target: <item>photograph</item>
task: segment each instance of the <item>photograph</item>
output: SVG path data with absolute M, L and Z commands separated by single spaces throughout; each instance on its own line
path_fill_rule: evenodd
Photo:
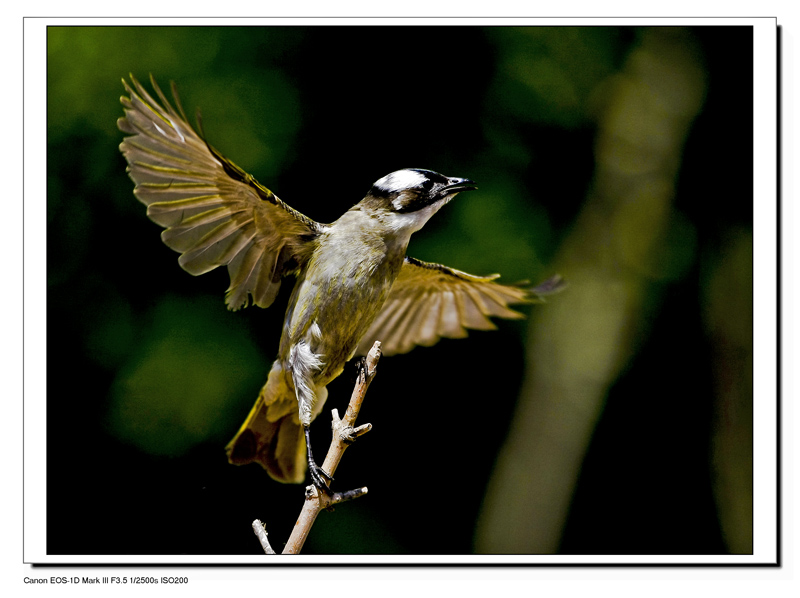
M 774 207 L 778 199 L 755 192 L 754 89 L 758 88 L 753 25 L 564 24 L 331 21 L 280 23 L 106 24 L 85 19 L 46 26 L 46 165 L 46 270 L 46 351 L 35 366 L 47 388 L 34 420 L 45 455 L 46 555 L 57 563 L 111 558 L 113 562 L 250 562 L 270 551 L 306 555 L 327 563 L 693 563 L 746 562 L 754 556 L 754 400 L 775 406 L 776 395 L 754 392 L 754 219 L 759 203 Z

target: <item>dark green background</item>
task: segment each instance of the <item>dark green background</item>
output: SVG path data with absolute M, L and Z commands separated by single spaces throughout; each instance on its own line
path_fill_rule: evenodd
M 183 271 L 136 199 L 119 150 L 120 78 L 132 73 L 145 83 L 151 72 L 165 89 L 175 79 L 188 114 L 200 106 L 209 142 L 295 208 L 320 222 L 331 222 L 363 196 L 374 180 L 398 168 L 419 167 L 476 180 L 481 190 L 460 196 L 413 238 L 408 254 L 482 275 L 500 271 L 505 282 L 548 277 L 559 245 L 571 230 L 593 180 L 596 125 L 592 94 L 599 84 L 619 70 L 643 32 L 638 28 L 324 27 L 177 27 L 52 27 L 48 32 L 47 551 L 51 554 L 257 554 L 260 549 L 249 527 L 255 517 L 265 522 L 274 547 L 281 548 L 299 511 L 304 488 L 276 484 L 258 466 L 229 466 L 223 448 L 250 409 L 275 355 L 290 284 L 285 284 L 274 307 L 229 313 L 223 303 L 227 274 L 219 270 L 195 279 Z M 709 452 L 714 410 L 708 337 L 702 325 L 703 264 L 721 259 L 726 234 L 752 227 L 752 29 L 710 28 L 690 31 L 702 54 L 707 86 L 706 102 L 690 133 L 680 165 L 674 204 L 694 238 L 675 277 L 657 282 L 661 298 L 646 312 L 650 332 L 613 386 L 584 463 L 559 550 L 576 553 L 725 553 L 712 490 Z M 470 553 L 482 496 L 512 416 L 524 369 L 525 321 L 498 322 L 499 332 L 472 332 L 469 337 L 382 360 L 361 415 L 375 429 L 348 451 L 335 479 L 338 489 L 367 485 L 369 496 L 319 516 L 305 553 Z M 343 410 L 353 383 L 352 368 L 331 386 L 328 406 Z M 328 408 L 311 432 L 321 454 L 328 441 Z

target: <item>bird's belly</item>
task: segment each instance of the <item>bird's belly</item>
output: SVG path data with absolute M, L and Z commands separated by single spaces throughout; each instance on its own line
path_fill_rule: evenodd
M 317 384 L 324 386 L 340 374 L 345 364 L 353 355 L 362 337 L 366 333 L 385 302 L 395 278 L 394 272 L 379 269 L 370 276 L 349 276 L 344 274 L 300 280 L 295 290 L 296 300 L 287 314 L 280 352 L 285 355 L 293 344 L 303 341 L 322 362 L 322 366 L 314 378 Z
M 323 377 L 335 378 L 341 371 L 347 361 L 351 358 L 363 336 L 368 330 L 384 303 L 391 285 L 381 281 L 378 285 L 371 285 L 370 290 L 348 288 L 352 285 L 344 285 L 340 289 L 331 289 L 338 294 L 338 298 L 327 305 L 325 309 L 320 310 L 315 320 L 321 333 L 320 338 L 311 346 L 315 353 L 322 355 L 326 364 Z

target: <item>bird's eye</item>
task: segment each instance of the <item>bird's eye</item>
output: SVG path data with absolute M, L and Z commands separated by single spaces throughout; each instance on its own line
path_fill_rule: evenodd
M 433 185 L 434 184 L 432 180 L 428 179 L 421 184 L 422 189 L 427 192 L 428 192 L 432 189 Z

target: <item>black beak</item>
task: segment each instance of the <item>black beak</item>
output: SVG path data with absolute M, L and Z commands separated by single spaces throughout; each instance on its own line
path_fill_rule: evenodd
M 477 190 L 477 187 L 472 180 L 464 178 L 449 178 L 449 184 L 442 189 L 442 194 L 446 195 L 449 194 L 464 191 Z

